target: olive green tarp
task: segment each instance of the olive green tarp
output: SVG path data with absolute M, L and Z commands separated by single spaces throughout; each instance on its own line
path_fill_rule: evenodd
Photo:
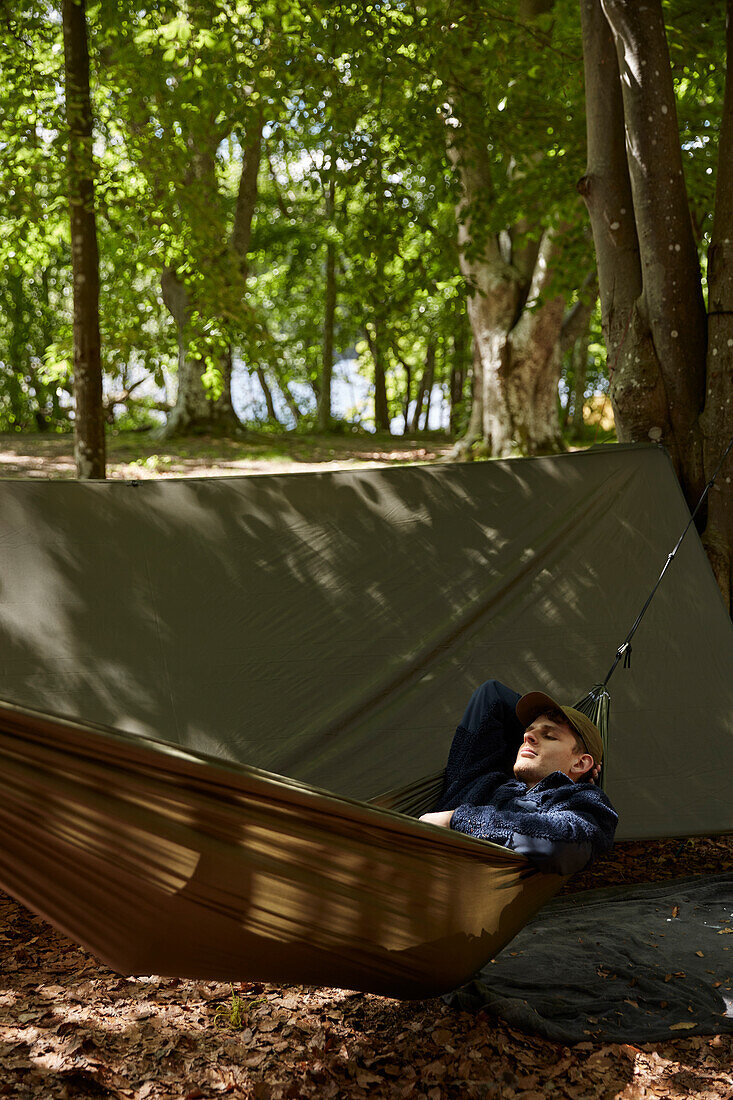
M 425 826 L 382 806 L 414 811 L 430 803 L 464 702 L 478 683 L 492 675 L 523 691 L 539 687 L 574 701 L 603 674 L 689 515 L 667 457 L 659 448 L 606 447 L 576 455 L 485 464 L 143 483 L 1 482 L 0 493 L 0 698 L 11 701 L 0 708 L 0 885 L 122 971 L 219 978 L 257 977 L 422 996 L 457 985 L 507 941 L 560 884 L 499 847 Z M 728 832 L 733 824 L 733 630 L 695 531 L 688 534 L 635 639 L 632 669 L 615 675 L 606 789 L 619 810 L 621 838 Z

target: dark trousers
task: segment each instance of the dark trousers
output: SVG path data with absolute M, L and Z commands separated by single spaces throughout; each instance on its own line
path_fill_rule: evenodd
M 506 779 L 512 778 L 514 762 L 525 731 L 516 715 L 515 708 L 520 694 L 496 680 L 487 680 L 473 693 L 455 733 L 446 767 L 444 786 L 436 809 L 451 809 L 462 803 L 482 804 L 482 795 L 487 799 L 497 784 L 497 773 L 503 773 Z

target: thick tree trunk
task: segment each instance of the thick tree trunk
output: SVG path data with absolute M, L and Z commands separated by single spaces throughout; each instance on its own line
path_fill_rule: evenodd
M 709 256 L 709 318 L 705 312 L 700 271 L 683 174 L 680 140 L 661 0 L 639 5 L 629 0 L 582 0 L 588 131 L 588 172 L 578 186 L 588 205 L 596 249 L 604 330 L 611 367 L 611 391 L 620 439 L 661 441 L 669 449 L 689 505 L 693 507 L 733 431 L 733 373 L 731 369 L 733 290 L 733 106 L 727 81 L 719 157 L 715 221 Z M 710 494 L 704 540 L 725 601 L 731 606 L 731 560 L 733 542 L 731 482 L 723 474 L 719 488 Z M 731 60 L 731 30 L 728 26 L 728 56 Z
M 221 391 L 217 398 L 212 397 L 202 381 L 207 365 L 189 353 L 190 298 L 186 286 L 172 269 L 165 269 L 160 277 L 163 299 L 176 324 L 178 351 L 178 385 L 176 402 L 169 414 L 161 436 L 167 438 L 190 432 L 231 432 L 241 429 L 241 424 L 233 408 L 231 394 L 232 361 L 230 349 L 220 357 Z
M 533 454 L 564 450 L 558 414 L 558 387 L 561 370 L 560 340 L 564 311 L 564 299 L 559 295 L 540 303 L 551 276 L 551 265 L 557 254 L 551 233 L 545 232 L 541 239 L 526 303 L 508 338 L 510 367 L 505 387 L 506 400 L 510 413 L 514 438 L 523 454 Z
M 703 457 L 706 479 L 711 476 L 733 432 L 733 72 L 733 0 L 727 0 L 726 42 L 728 63 L 726 78 L 723 114 L 719 145 L 714 224 L 708 258 L 709 313 L 705 404 L 700 420 L 703 436 Z M 729 455 L 727 462 L 708 498 L 707 520 L 703 540 L 726 604 L 733 612 L 733 455 Z
M 302 416 L 302 412 L 290 389 L 287 381 L 279 377 L 274 369 L 272 375 L 273 381 L 276 387 L 279 391 L 282 399 L 292 416 L 296 426 L 299 422 Z
M 89 62 L 85 0 L 63 0 L 62 13 L 64 46 L 66 115 L 69 130 L 67 161 L 69 189 L 73 290 L 74 382 L 75 413 L 74 428 L 77 476 L 81 479 L 104 478 L 106 466 L 99 315 L 99 268 L 95 208 L 92 110 L 89 87 Z
M 194 307 L 187 286 L 170 267 L 161 275 L 161 287 L 164 301 L 176 323 L 178 347 L 178 389 L 175 405 L 161 434 L 166 437 L 193 431 L 237 432 L 243 427 L 233 408 L 231 392 L 232 357 L 230 348 L 218 354 L 221 377 L 221 393 L 214 399 L 201 381 L 207 365 L 190 353 L 191 318 Z M 255 120 L 244 149 L 230 242 L 230 250 L 235 274 L 233 279 L 245 295 L 248 270 L 247 257 L 251 236 L 251 229 L 258 193 L 257 181 L 261 159 L 263 117 L 261 112 Z M 200 166 L 193 171 L 194 181 L 200 175 L 212 189 L 216 187 L 213 172 L 213 158 L 199 157 Z
M 560 373 L 559 344 L 563 314 L 562 301 L 558 299 L 539 305 L 541 294 L 547 287 L 557 249 L 551 234 L 543 233 L 538 244 L 512 243 L 512 257 L 504 256 L 498 237 L 490 235 L 478 249 L 473 234 L 472 213 L 492 192 L 486 136 L 482 134 L 477 104 L 464 105 L 463 117 L 468 121 L 451 130 L 448 151 L 461 182 L 462 195 L 456 210 L 461 269 L 470 289 L 467 307 L 476 353 L 480 357 L 482 384 L 482 451 L 493 456 L 507 456 L 518 450 L 529 455 L 563 449 L 557 406 L 557 389 Z M 468 456 L 468 448 L 459 446 L 453 450 L 456 457 Z
M 699 267 L 684 183 L 673 86 L 660 0 L 638 7 L 626 0 L 582 0 L 588 128 L 588 171 L 579 186 L 589 209 L 597 255 L 603 323 L 611 364 L 611 395 L 620 439 L 661 439 L 669 449 L 686 493 L 694 498 L 702 488 L 702 454 L 698 418 L 703 404 L 706 331 Z M 627 155 L 627 140 L 634 153 Z

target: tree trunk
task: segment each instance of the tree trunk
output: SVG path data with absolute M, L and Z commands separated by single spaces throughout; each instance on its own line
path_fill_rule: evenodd
M 434 375 L 436 348 L 435 339 L 429 339 L 427 347 L 425 361 L 418 388 L 411 424 L 411 432 L 419 432 L 420 421 L 426 401 L 428 395 L 428 414 L 429 412 L 429 394 L 432 387 Z M 427 416 L 423 427 L 427 428 Z
M 317 412 L 319 430 L 326 432 L 331 426 L 331 403 L 334 345 L 334 334 L 337 294 L 336 281 L 336 244 L 329 238 L 326 249 L 324 329 L 322 367 Z M 326 221 L 329 228 L 333 223 L 335 211 L 335 164 L 332 150 L 329 185 L 326 197 Z
M 237 432 L 242 426 L 234 410 L 231 395 L 232 356 L 230 348 L 217 354 L 221 376 L 221 391 L 218 397 L 212 397 L 201 380 L 207 366 L 202 360 L 189 354 L 191 318 L 194 307 L 187 287 L 175 270 L 168 268 L 161 275 L 161 287 L 164 301 L 176 324 L 178 348 L 178 390 L 175 404 L 161 435 L 167 437 L 192 431 Z M 257 182 L 262 153 L 263 116 L 261 111 L 255 119 L 244 148 L 240 178 L 229 245 L 233 271 L 232 278 L 245 295 L 248 271 L 247 256 L 251 238 L 251 229 L 258 193 Z M 207 179 L 213 174 L 213 160 L 200 157 L 200 166 L 194 170 L 194 178 L 198 178 L 197 172 Z
M 560 373 L 559 344 L 563 310 L 560 298 L 538 305 L 549 280 L 558 249 L 551 233 L 543 233 L 538 245 L 511 242 L 512 257 L 503 256 L 498 236 L 481 234 L 482 245 L 479 249 L 473 233 L 473 211 L 492 194 L 487 137 L 483 132 L 477 98 L 464 91 L 453 106 L 459 125 L 450 129 L 448 151 L 461 183 L 461 197 L 456 209 L 461 270 L 470 289 L 467 307 L 476 353 L 480 359 L 482 383 L 482 451 L 493 456 L 507 456 L 519 449 L 528 455 L 563 449 L 557 406 L 557 389 Z M 468 456 L 468 447 L 453 448 L 455 457 Z
M 482 439 L 483 423 L 483 380 L 481 359 L 476 342 L 474 340 L 471 376 L 471 409 L 468 427 L 463 437 L 456 441 L 449 455 L 450 459 L 454 461 L 467 461 L 471 456 L 474 446 Z
M 453 348 L 450 376 L 450 398 L 449 429 L 452 434 L 456 432 L 458 424 L 458 418 L 462 409 L 464 396 L 465 378 L 466 334 L 464 326 L 461 322 L 458 332 L 454 333 L 452 342 Z
M 703 437 L 703 459 L 706 479 L 711 476 L 733 432 L 733 72 L 733 0 L 727 0 L 726 44 L 728 64 L 726 76 L 723 114 L 719 144 L 714 223 L 708 257 L 708 336 L 705 403 L 700 419 Z M 703 541 L 726 604 L 733 612 L 733 455 L 729 454 L 726 469 L 722 471 L 709 495 Z
M 279 424 L 280 422 L 275 409 L 272 393 L 268 383 L 263 369 L 259 367 L 255 370 L 264 395 L 268 414 L 268 419 Z
M 731 367 L 733 340 L 733 245 L 733 105 L 727 80 L 720 144 L 715 219 L 708 264 L 709 316 L 705 313 L 700 270 L 683 175 L 679 131 L 661 0 L 638 5 L 630 0 L 581 0 L 587 101 L 588 171 L 578 186 L 588 205 L 596 250 L 604 333 L 609 354 L 611 392 L 620 440 L 660 440 L 669 450 L 689 505 L 693 507 L 733 432 L 733 374 Z M 710 493 L 704 540 L 726 603 L 731 607 L 731 559 L 733 543 L 731 481 L 722 476 L 720 487 Z M 732 57 L 729 2 L 728 59 Z
M 294 420 L 296 427 L 302 416 L 301 410 L 292 394 L 287 381 L 280 378 L 273 370 L 273 380 Z
M 588 206 L 597 254 L 603 325 L 611 363 L 610 391 L 620 440 L 661 439 L 669 449 L 686 493 L 696 497 L 704 484 L 698 419 L 703 402 L 706 330 L 699 267 L 684 183 L 669 55 L 659 0 L 638 8 L 622 0 L 584 0 L 582 8 L 586 78 L 588 140 L 588 171 L 579 186 Z M 627 157 L 627 132 L 635 154 Z
M 381 319 L 375 316 L 373 323 L 373 336 L 367 331 L 367 338 L 374 364 L 374 414 L 376 430 L 390 432 L 390 420 L 386 386 L 386 378 L 384 356 L 384 344 Z
M 62 15 L 64 46 L 66 115 L 69 130 L 67 160 L 68 169 L 73 287 L 74 386 L 75 408 L 74 433 L 77 475 L 80 479 L 105 478 L 106 467 L 99 314 L 99 267 L 95 211 L 95 168 L 93 154 L 93 125 L 89 85 L 89 62 L 85 0 L 62 0 Z
M 199 429 L 204 430 L 213 427 L 214 415 L 213 408 L 202 379 L 206 364 L 188 355 L 190 311 L 190 301 L 187 289 L 174 270 L 167 267 L 161 275 L 161 289 L 164 302 L 175 321 L 178 347 L 178 385 L 176 401 L 160 436 L 166 438 Z
M 411 399 L 412 379 L 412 370 L 410 366 L 407 362 L 403 361 L 403 365 L 405 370 L 405 395 L 403 407 L 403 434 L 407 434 L 409 429 L 409 407 Z
M 577 339 L 572 351 L 573 367 L 572 417 L 570 421 L 570 428 L 574 438 L 581 439 L 584 428 L 584 404 L 588 357 L 588 336 L 582 336 Z

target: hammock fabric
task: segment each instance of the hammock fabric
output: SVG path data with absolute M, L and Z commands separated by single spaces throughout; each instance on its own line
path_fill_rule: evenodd
M 0 708 L 0 831 L 6 840 L 0 853 L 0 881 L 7 890 L 120 972 L 218 979 L 252 978 L 359 989 L 407 998 L 426 997 L 456 987 L 508 941 L 564 881 L 558 876 L 542 875 L 509 851 L 241 766 L 224 766 L 178 749 L 5 705 Z
M 492 675 L 521 691 L 539 688 L 571 701 L 596 682 L 688 515 L 668 457 L 657 448 L 606 447 L 576 455 L 459 466 L 141 483 L 0 482 L 0 699 L 10 700 L 0 708 L 0 885 L 121 971 L 219 978 L 258 978 L 337 985 L 417 998 L 457 985 L 508 940 L 559 885 L 508 851 L 409 819 L 435 801 L 455 724 L 475 685 Z M 633 669 L 617 674 L 606 791 L 620 813 L 619 838 L 728 832 L 733 826 L 729 776 L 733 770 L 733 630 L 698 538 L 690 531 L 636 638 Z

